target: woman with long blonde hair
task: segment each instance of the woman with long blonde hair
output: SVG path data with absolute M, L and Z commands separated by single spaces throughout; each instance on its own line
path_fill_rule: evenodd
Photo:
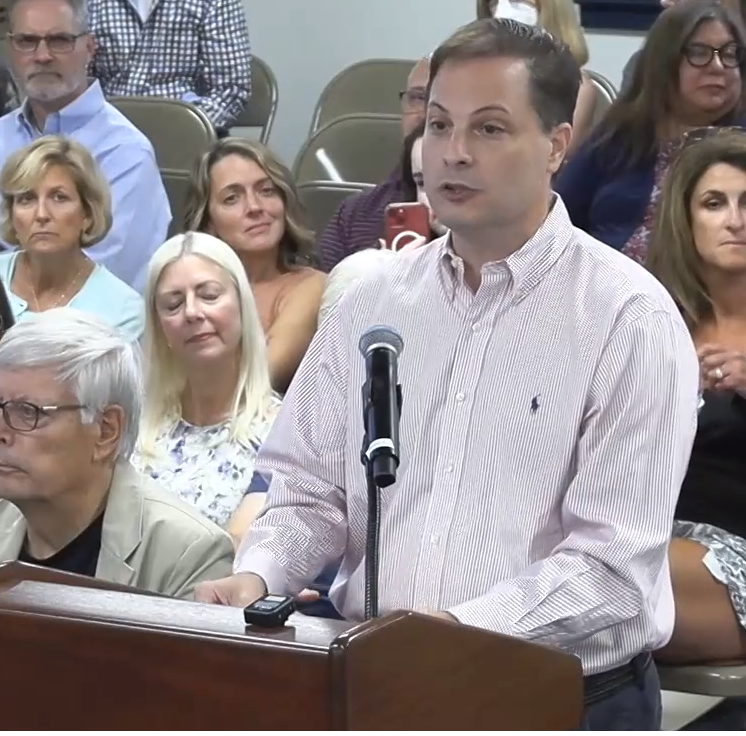
M 576 6 L 572 0 L 477 0 L 476 6 L 477 18 L 498 18 L 511 19 L 543 28 L 566 45 L 581 68 L 589 62 L 588 46 L 580 23 Z M 583 81 L 578 94 L 573 123 L 573 138 L 567 155 L 572 155 L 587 136 L 593 125 L 596 102 L 596 92 L 590 76 L 583 70 Z
M 251 484 L 257 452 L 271 426 L 280 402 L 271 390 L 264 337 L 249 283 L 241 261 L 229 246 L 211 235 L 191 232 L 169 239 L 151 258 L 146 288 L 145 369 L 145 403 L 134 465 L 226 529 L 237 541 L 263 504 L 263 493 L 252 494 Z

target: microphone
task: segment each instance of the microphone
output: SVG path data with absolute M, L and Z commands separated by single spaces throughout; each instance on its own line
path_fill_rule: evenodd
M 385 325 L 374 325 L 364 332 L 359 341 L 359 348 L 366 361 L 366 381 L 363 387 L 364 423 L 366 434 L 366 446 L 364 450 L 364 460 L 377 487 L 384 488 L 395 483 L 399 459 L 399 425 L 401 406 L 401 395 L 398 380 L 398 359 L 403 349 L 403 340 L 395 330 Z

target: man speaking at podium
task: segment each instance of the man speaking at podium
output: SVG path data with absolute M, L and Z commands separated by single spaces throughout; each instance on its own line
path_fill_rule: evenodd
M 366 476 L 360 458 L 363 430 L 361 393 L 366 366 L 358 351 L 358 339 L 373 324 L 388 324 L 404 338 L 399 373 L 403 396 L 398 481 L 382 491 L 379 596 L 381 613 L 407 608 L 566 650 L 581 658 L 585 676 L 584 730 L 657 730 L 660 725 L 660 688 L 650 652 L 668 642 L 675 616 L 666 554 L 675 506 L 695 432 L 698 385 L 698 361 L 684 324 L 668 294 L 643 268 L 572 226 L 562 201 L 550 188 L 567 150 L 581 73 L 569 50 L 543 31 L 510 20 L 482 20 L 459 30 L 433 53 L 423 158 L 426 192 L 439 219 L 451 229 L 451 234 L 394 261 L 390 270 L 355 285 L 325 320 L 296 376 L 257 469 L 271 478 L 267 505 L 242 542 L 232 577 L 199 586 L 197 600 L 244 607 L 266 593 L 297 594 L 330 562 L 343 558 L 330 598 L 348 620 L 364 618 L 365 541 L 367 510 Z

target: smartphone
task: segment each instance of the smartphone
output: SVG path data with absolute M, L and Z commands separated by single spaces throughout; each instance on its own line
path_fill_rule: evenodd
M 385 213 L 385 238 L 386 248 L 396 252 L 420 236 L 430 239 L 430 211 L 424 204 L 417 202 L 405 202 L 403 203 L 394 203 L 387 206 Z

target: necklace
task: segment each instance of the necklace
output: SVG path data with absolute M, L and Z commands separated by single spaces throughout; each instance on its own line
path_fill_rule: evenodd
M 80 268 L 72 280 L 54 303 L 47 307 L 47 309 L 53 309 L 61 305 L 67 296 L 72 290 L 77 283 L 84 270 L 86 264 L 84 263 Z M 30 286 L 37 313 L 42 311 L 32 280 L 29 280 Z

